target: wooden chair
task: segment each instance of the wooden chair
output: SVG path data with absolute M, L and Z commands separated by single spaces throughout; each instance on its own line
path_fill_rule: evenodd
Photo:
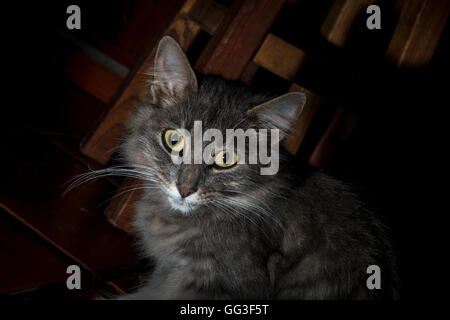
M 294 155 L 299 151 L 318 112 L 329 98 L 325 89 L 319 94 L 302 86 L 297 80 L 305 68 L 315 68 L 314 62 L 311 66 L 311 54 L 271 33 L 270 29 L 283 7 L 291 4 L 282 0 L 235 0 L 229 9 L 211 0 L 187 0 L 164 33 L 176 39 L 184 50 L 189 52 L 195 45 L 198 52 L 200 44 L 196 42 L 202 33 L 207 33 L 210 38 L 197 60 L 193 61 L 196 71 L 203 73 L 217 74 L 229 79 L 250 83 L 262 68 L 290 83 L 289 91 L 303 91 L 307 96 L 307 103 L 302 114 L 294 126 L 294 134 L 285 141 L 285 148 Z M 398 0 L 393 8 L 398 16 L 398 21 L 385 55 L 395 66 L 405 68 L 424 66 L 429 63 L 445 26 L 450 6 L 447 0 L 432 1 L 428 0 Z M 141 77 L 152 63 L 155 50 L 154 47 L 140 65 L 131 72 L 111 102 L 111 106 L 92 133 L 84 139 L 82 150 L 84 154 L 102 164 L 108 163 L 125 131 L 127 120 L 147 91 L 146 84 Z M 320 30 L 322 37 L 336 48 L 345 48 L 353 31 L 352 27 L 358 19 L 366 17 L 366 8 L 372 4 L 376 4 L 376 0 L 336 0 L 332 4 Z M 335 114 L 308 157 L 309 163 L 318 167 L 326 166 L 339 144 L 348 140 L 358 119 L 357 115 L 347 109 L 345 105 L 335 102 Z M 117 191 L 117 196 L 109 204 L 105 213 L 109 221 L 114 225 L 127 231 L 131 231 L 132 204 L 139 195 L 139 191 L 123 192 L 138 182 L 131 179 L 125 179 L 122 185 Z

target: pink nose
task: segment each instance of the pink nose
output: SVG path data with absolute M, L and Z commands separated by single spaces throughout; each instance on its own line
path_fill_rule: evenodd
M 195 190 L 183 187 L 183 186 L 178 184 L 176 185 L 179 192 L 182 197 L 184 198 L 195 192 Z

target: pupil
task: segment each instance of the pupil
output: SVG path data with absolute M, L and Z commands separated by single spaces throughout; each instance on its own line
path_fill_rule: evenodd
M 227 163 L 227 159 L 228 159 L 227 153 L 224 153 L 223 158 L 223 163 Z
M 171 138 L 171 141 L 172 145 L 176 145 L 178 143 L 179 139 L 178 135 L 177 134 L 173 134 Z

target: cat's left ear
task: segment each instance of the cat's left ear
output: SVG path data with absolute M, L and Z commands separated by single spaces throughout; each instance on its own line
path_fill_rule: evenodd
M 254 119 L 264 128 L 269 129 L 279 129 L 279 137 L 281 141 L 290 131 L 292 125 L 300 115 L 306 102 L 306 97 L 304 93 L 300 92 L 291 92 L 264 103 L 253 108 L 248 111 L 247 115 Z
M 151 87 L 151 91 L 154 103 L 163 106 L 172 104 L 186 99 L 189 94 L 197 91 L 197 80 L 195 74 L 190 65 L 183 51 L 175 40 L 169 36 L 165 36 L 159 42 L 154 61 L 153 79 Z

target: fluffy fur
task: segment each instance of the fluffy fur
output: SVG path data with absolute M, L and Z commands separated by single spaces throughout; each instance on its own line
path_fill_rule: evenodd
M 211 76 L 195 76 L 181 50 L 172 39 L 166 37 L 161 42 L 155 61 L 155 69 L 149 101 L 140 106 L 129 126 L 129 131 L 120 150 L 128 169 L 124 169 L 123 174 L 140 178 L 143 182 L 143 194 L 136 206 L 135 228 L 138 232 L 144 254 L 154 259 L 156 266 L 150 278 L 137 292 L 124 297 L 128 299 L 364 299 L 396 296 L 394 285 L 396 278 L 391 249 L 382 226 L 374 215 L 348 186 L 314 169 L 294 166 L 290 155 L 280 149 L 280 171 L 274 176 L 260 176 L 259 165 L 238 164 L 229 169 L 219 170 L 211 165 L 174 165 L 163 145 L 162 134 L 166 129 L 185 128 L 191 131 L 194 120 L 201 120 L 204 129 L 257 128 L 266 126 L 257 112 L 275 113 L 286 106 L 274 105 L 265 110 L 255 108 L 274 98 L 271 94 L 258 92 L 241 84 Z M 382 279 L 381 290 L 369 290 L 365 284 L 369 275 L 365 272 L 369 265 L 380 265 Z M 178 182 L 193 189 L 195 193 L 186 198 L 181 198 L 175 186 Z M 293 106 L 293 115 L 300 106 Z M 286 129 L 280 122 L 280 129 Z

